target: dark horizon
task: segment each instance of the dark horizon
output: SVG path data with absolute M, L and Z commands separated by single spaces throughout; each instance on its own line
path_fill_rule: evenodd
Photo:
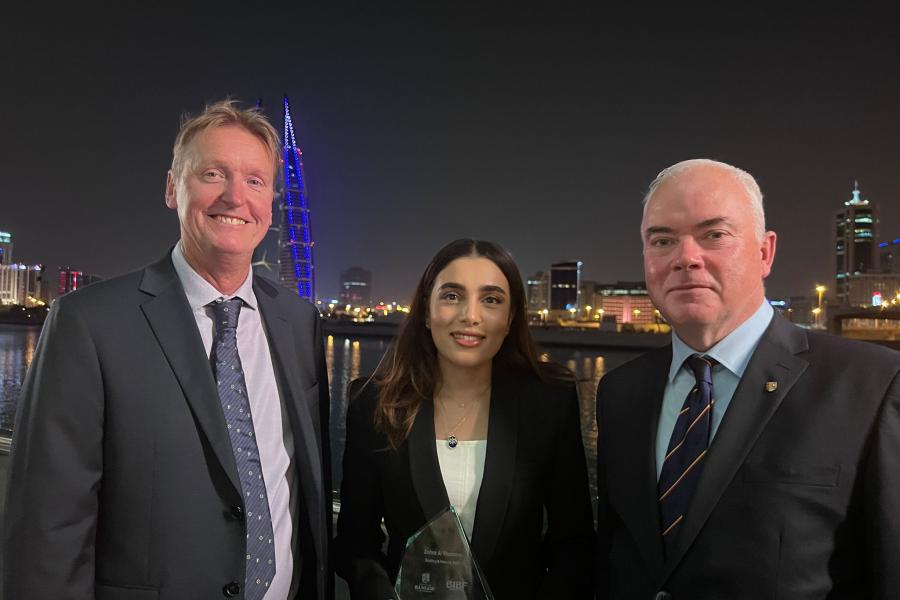
M 48 15 L 15 14 L 2 41 L 4 138 L 0 161 L 6 174 L 0 230 L 12 232 L 16 261 L 75 267 L 107 278 L 159 259 L 178 236 L 177 218 L 163 205 L 163 187 L 180 116 L 230 94 L 252 106 L 261 96 L 277 129 L 281 126 L 280 99 L 287 92 L 304 156 L 320 297 L 337 296 L 339 272 L 356 265 L 372 272 L 376 298 L 407 299 L 424 265 L 439 247 L 457 237 L 493 239 L 512 251 L 525 278 L 559 260 L 582 259 L 585 279 L 606 282 L 643 280 L 638 230 L 643 190 L 659 170 L 682 159 L 704 156 L 729 162 L 756 175 L 766 199 L 768 227 L 780 234 L 775 266 L 767 286 L 770 296 L 813 295 L 816 282 L 834 288 L 833 214 L 850 195 L 854 180 L 880 211 L 881 240 L 900 238 L 900 179 L 894 167 L 900 144 L 900 45 L 885 15 L 853 6 L 833 13 L 737 11 L 669 14 L 580 9 L 511 10 L 412 4 L 400 10 L 305 8 L 278 14 L 207 15 L 192 7 L 166 16 L 145 5 L 138 10 L 63 7 Z

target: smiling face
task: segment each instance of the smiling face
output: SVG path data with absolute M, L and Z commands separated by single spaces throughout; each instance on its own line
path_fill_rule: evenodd
M 511 316 L 509 283 L 503 273 L 493 261 L 483 257 L 462 257 L 452 261 L 437 275 L 430 295 L 428 317 L 426 322 L 437 350 L 439 364 L 442 370 L 449 368 L 489 368 L 494 357 L 502 345 L 508 331 Z
M 706 350 L 734 330 L 758 309 L 764 298 L 763 280 L 770 272 L 775 250 L 775 233 L 766 231 L 759 240 L 751 208 L 752 201 L 743 185 L 725 168 L 710 166 L 696 166 L 672 176 L 659 186 L 649 200 L 641 227 L 646 282 L 652 301 L 683 340 L 697 350 Z
M 199 133 L 193 139 L 182 173 L 169 172 L 166 189 L 166 205 L 177 211 L 181 228 L 181 238 L 185 255 L 194 267 L 213 272 L 222 261 L 250 263 L 253 251 L 263 238 L 271 225 L 274 178 L 273 158 L 261 140 L 242 127 L 233 125 L 211 127 Z

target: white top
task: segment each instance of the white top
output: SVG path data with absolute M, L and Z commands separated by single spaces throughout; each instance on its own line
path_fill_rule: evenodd
M 206 354 L 210 356 L 214 335 L 215 325 L 210 303 L 220 298 L 239 297 L 244 302 L 237 326 L 237 346 L 244 372 L 255 435 L 259 452 L 274 534 L 276 574 L 265 596 L 266 600 L 281 600 L 292 597 L 298 587 L 292 576 L 294 564 L 294 524 L 297 508 L 296 491 L 291 498 L 291 490 L 295 488 L 293 462 L 293 437 L 278 389 L 268 342 L 255 295 L 252 288 L 252 268 L 244 282 L 232 296 L 225 296 L 204 279 L 187 263 L 179 241 L 172 253 L 172 262 L 183 287 L 201 336 Z
M 467 536 L 471 539 L 479 493 L 483 477 L 487 445 L 487 440 L 459 441 L 455 448 L 449 448 L 446 440 L 437 439 L 436 442 L 438 459 L 443 479 L 450 503 L 455 508 Z

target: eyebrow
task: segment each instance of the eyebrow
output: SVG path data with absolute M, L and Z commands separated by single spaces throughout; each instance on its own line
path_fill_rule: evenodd
M 507 292 L 502 287 L 494 285 L 486 285 L 479 288 L 479 292 L 492 292 L 507 295 Z M 450 289 L 462 291 L 466 289 L 462 284 L 454 282 L 447 282 L 440 286 L 440 290 Z
M 716 217 L 702 221 L 692 228 L 694 229 L 705 229 L 720 225 L 729 225 L 730 221 L 725 217 Z M 646 229 L 644 233 L 646 237 L 656 234 L 664 234 L 675 233 L 672 228 L 665 226 L 651 226 Z

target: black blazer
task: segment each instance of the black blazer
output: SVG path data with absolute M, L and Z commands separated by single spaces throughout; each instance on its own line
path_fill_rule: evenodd
M 900 585 L 900 354 L 874 345 L 801 330 L 776 314 L 753 355 L 710 447 L 706 463 L 672 551 L 664 557 L 658 506 L 654 450 L 659 412 L 671 358 L 671 346 L 650 352 L 603 377 L 598 390 L 599 586 L 601 599 L 669 598 L 673 600 L 850 599 L 897 599 Z
M 244 586 L 245 536 L 239 480 L 210 364 L 182 287 L 168 255 L 159 262 L 137 272 L 94 284 L 57 300 L 45 324 L 23 388 L 14 432 L 3 538 L 3 597 L 10 600 L 73 598 L 108 600 L 176 600 L 223 597 L 223 588 L 232 581 Z M 300 598 L 324 600 L 333 590 L 327 562 L 331 525 L 330 478 L 328 443 L 328 385 L 318 312 L 308 303 L 266 280 L 255 278 L 254 287 L 294 438 L 298 510 L 298 555 L 302 555 Z
M 593 522 L 575 386 L 546 384 L 535 379 L 495 378 L 492 387 L 485 469 L 477 506 L 471 545 L 497 600 L 539 598 L 592 598 Z M 395 451 L 389 450 L 385 436 L 374 429 L 373 418 L 377 395 L 375 384 L 356 380 L 350 387 L 340 512 L 335 543 L 337 573 L 347 580 L 354 600 L 390 598 L 407 538 L 450 504 L 437 460 L 432 402 L 423 402 L 408 439 Z M 383 553 L 382 517 L 388 533 L 387 555 Z M 548 523 L 543 534 L 545 509 Z

